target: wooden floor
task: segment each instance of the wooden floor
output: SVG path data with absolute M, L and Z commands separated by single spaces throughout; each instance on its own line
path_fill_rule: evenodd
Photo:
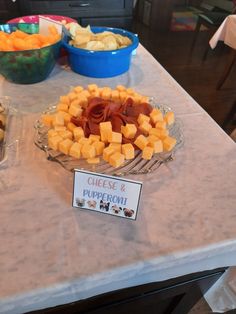
M 220 91 L 216 91 L 216 84 L 222 73 L 229 56 L 229 51 L 224 44 L 219 44 L 214 50 L 210 50 L 206 61 L 202 64 L 202 58 L 204 51 L 209 39 L 208 31 L 201 31 L 191 58 L 189 58 L 189 54 L 194 32 L 188 31 L 158 33 L 149 29 L 141 23 L 135 21 L 133 31 L 138 33 L 141 44 L 156 58 L 175 79 L 209 114 L 221 127 L 226 116 L 236 99 L 236 65 L 233 69 L 230 75 Z M 231 123 L 226 129 L 226 133 L 230 133 L 236 126 Z

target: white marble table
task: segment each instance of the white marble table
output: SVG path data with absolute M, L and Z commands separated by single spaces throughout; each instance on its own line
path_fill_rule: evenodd
M 22 113 L 19 148 L 16 153 L 12 150 L 6 163 L 0 169 L 0 227 L 0 313 L 20 313 L 78 300 L 117 289 L 171 278 L 190 273 L 236 264 L 236 196 L 235 192 L 236 180 L 236 145 L 207 114 L 177 83 L 144 48 L 140 46 L 134 58 L 129 72 L 118 77 L 109 79 L 93 79 L 80 76 L 58 66 L 45 82 L 32 85 L 18 85 L 9 83 L 2 79 L 0 86 L 0 95 L 8 95 L 12 97 L 13 103 Z M 113 87 L 119 83 L 137 89 L 140 93 L 155 96 L 158 101 L 172 107 L 176 114 L 182 121 L 184 136 L 184 146 L 176 153 L 175 160 L 159 168 L 155 173 L 132 177 L 143 182 L 143 193 L 137 221 L 124 220 L 112 216 L 71 208 L 72 186 L 73 176 L 57 164 L 46 160 L 44 153 L 33 144 L 34 131 L 33 126 L 41 111 L 69 90 L 70 86 L 85 85 L 92 82 Z

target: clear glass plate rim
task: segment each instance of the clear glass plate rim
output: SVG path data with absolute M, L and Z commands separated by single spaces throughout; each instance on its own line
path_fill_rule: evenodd
M 36 121 L 34 126 L 36 131 L 35 136 L 35 142 L 36 146 L 45 151 L 48 160 L 55 161 L 62 165 L 66 170 L 72 171 L 76 168 L 97 172 L 101 167 L 93 165 L 85 164 L 85 161 L 81 160 L 76 160 L 71 157 L 55 151 L 48 149 L 48 146 L 42 143 L 46 140 L 42 137 L 47 135 L 44 130 L 44 128 L 48 130 L 42 123 L 41 118 Z M 155 154 L 157 159 L 159 159 L 160 165 L 173 159 L 173 155 L 177 149 L 181 147 L 183 143 L 183 139 L 182 124 L 180 119 L 177 116 L 174 123 L 169 129 L 171 132 L 175 127 L 178 133 L 177 144 L 175 148 L 169 153 L 165 153 Z M 128 171 L 121 170 L 126 168 L 127 164 L 117 169 L 110 166 L 106 163 L 108 167 L 105 173 L 109 172 L 109 174 L 114 175 L 118 175 L 120 176 L 130 174 L 136 174 L 152 172 L 153 170 L 148 168 L 148 165 L 145 169 L 143 173 L 141 170 L 136 171 L 132 169 Z M 163 113 L 170 111 L 172 111 L 171 107 L 165 104 L 161 103 L 157 103 L 152 96 L 150 103 L 153 107 L 159 108 Z M 42 112 L 42 114 L 53 113 L 56 109 L 56 104 L 51 104 L 47 109 Z M 79 165 L 73 166 L 74 161 Z M 53 152 L 58 154 L 54 156 Z M 85 166 L 83 168 L 83 162 Z M 135 156 L 134 160 L 137 158 Z

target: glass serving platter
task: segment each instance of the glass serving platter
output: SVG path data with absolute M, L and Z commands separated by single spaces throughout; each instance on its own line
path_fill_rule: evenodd
M 122 166 L 118 168 L 114 168 L 102 159 L 99 164 L 95 165 L 88 164 L 86 160 L 80 159 L 76 159 L 72 157 L 57 151 L 55 151 L 48 147 L 47 133 L 49 128 L 43 125 L 40 119 L 36 121 L 35 126 L 35 142 L 36 146 L 45 151 L 47 159 L 53 161 L 57 162 L 67 170 L 72 171 L 75 169 L 80 169 L 100 173 L 111 175 L 120 176 L 131 174 L 143 174 L 152 172 L 159 168 L 162 164 L 173 160 L 174 155 L 175 151 L 181 147 L 183 143 L 183 137 L 181 120 L 176 117 L 174 124 L 168 128 L 170 136 L 175 137 L 177 141 L 175 146 L 173 150 L 169 152 L 165 152 L 154 155 L 151 160 L 146 160 L 142 159 L 142 151 L 135 151 L 135 158 L 131 160 L 126 160 Z M 160 105 L 154 104 L 154 99 L 149 102 L 152 106 L 161 110 L 163 114 L 165 114 L 172 109 L 165 105 Z M 56 109 L 56 105 L 51 105 L 47 110 L 42 113 L 47 114 L 54 113 Z

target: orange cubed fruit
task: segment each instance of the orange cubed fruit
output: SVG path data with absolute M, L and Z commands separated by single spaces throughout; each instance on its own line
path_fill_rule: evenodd
M 25 33 L 20 30 L 16 30 L 15 32 L 15 36 L 18 38 L 24 39 L 25 38 L 29 35 Z
M 26 50 L 26 45 L 24 40 L 20 38 L 14 38 L 13 43 L 13 47 L 14 45 L 15 50 Z

